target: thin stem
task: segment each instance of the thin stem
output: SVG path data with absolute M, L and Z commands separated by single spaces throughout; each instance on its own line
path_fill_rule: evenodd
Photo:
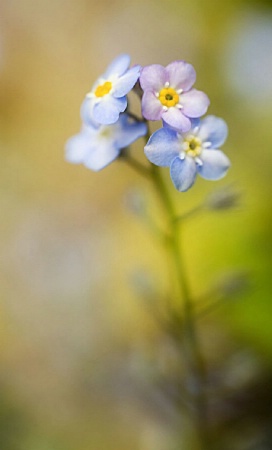
M 184 354 L 186 359 L 190 394 L 193 401 L 195 425 L 198 434 L 201 450 L 211 450 L 208 434 L 207 419 L 207 404 L 205 392 L 205 369 L 198 341 L 195 324 L 193 306 L 182 255 L 180 237 L 180 233 L 182 224 L 187 215 L 179 218 L 176 214 L 173 202 L 163 178 L 160 173 L 160 169 L 153 164 L 149 167 L 144 166 L 128 154 L 124 154 L 123 157 L 126 162 L 139 173 L 147 178 L 152 180 L 160 199 L 162 206 L 165 211 L 167 217 L 169 228 L 169 236 L 167 243 L 176 273 L 178 285 L 178 297 L 183 300 L 182 312 L 177 314 L 172 311 L 173 326 L 177 331 L 177 336 L 181 336 L 180 328 L 183 327 L 183 341 L 178 343 L 183 345 Z M 199 208 L 196 208 L 192 213 L 198 212 Z M 148 141 L 149 131 L 146 136 L 146 141 Z
M 159 170 L 156 166 L 152 166 L 152 178 L 156 189 L 159 193 L 162 204 L 168 218 L 170 229 L 169 249 L 176 270 L 179 292 L 179 296 L 183 301 L 183 310 L 179 317 L 178 325 L 183 326 L 183 345 L 189 373 L 189 380 L 191 395 L 194 400 L 195 418 L 196 429 L 197 428 L 202 450 L 210 448 L 207 435 L 207 406 L 204 388 L 205 380 L 205 371 L 202 356 L 199 347 L 195 325 L 192 301 L 183 260 L 182 255 L 180 237 L 180 221 L 176 220 L 175 209 L 172 200 Z
M 126 114 L 137 122 L 141 123 L 142 122 L 146 122 L 141 118 L 137 116 L 137 115 L 132 112 L 128 110 L 127 109 Z
M 202 212 L 204 208 L 202 204 L 199 205 L 181 215 L 176 217 L 174 220 L 178 222 L 181 222 L 185 220 L 189 219 L 198 213 Z
M 125 162 L 135 170 L 142 175 L 149 178 L 150 174 L 150 169 L 142 164 L 140 162 L 133 158 L 127 153 L 122 155 L 121 160 L 123 160 Z
M 157 188 L 160 195 L 160 200 L 161 198 L 162 205 L 166 212 L 170 223 L 175 221 L 175 211 L 174 206 L 163 179 L 159 170 L 156 166 L 152 164 L 151 168 L 151 172 L 152 178 L 156 188 Z

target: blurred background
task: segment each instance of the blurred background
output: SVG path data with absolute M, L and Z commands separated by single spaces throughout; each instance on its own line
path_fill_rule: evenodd
M 130 53 L 133 64 L 167 64 L 176 59 L 184 59 L 194 65 L 198 74 L 196 87 L 209 95 L 211 102 L 209 112 L 226 119 L 230 132 L 224 150 L 233 163 L 227 177 L 216 184 L 198 179 L 195 187 L 185 194 L 174 193 L 180 212 L 189 211 L 216 189 L 231 185 L 240 193 L 239 206 L 231 210 L 205 212 L 189 222 L 184 232 L 184 246 L 190 285 L 199 306 L 209 291 L 218 292 L 220 306 L 201 320 L 199 326 L 205 354 L 215 381 L 220 379 L 226 393 L 227 407 L 214 406 L 218 422 L 215 427 L 224 437 L 219 449 L 260 450 L 271 449 L 271 384 L 272 342 L 271 259 L 272 25 L 272 1 L 216 0 L 101 0 L 0 0 L 0 202 L 1 206 L 0 239 L 0 449 L 7 450 L 87 450 L 93 449 L 172 450 L 172 408 L 146 382 L 153 379 L 157 362 L 164 366 L 171 350 L 158 331 L 152 310 L 141 298 L 151 291 L 164 292 L 168 289 L 168 276 L 161 251 L 145 226 L 135 203 L 144 201 L 159 219 L 157 200 L 148 183 L 119 160 L 99 173 L 64 162 L 65 141 L 81 128 L 79 109 L 85 94 L 114 57 L 121 53 Z M 133 147 L 133 154 L 144 163 L 143 143 L 140 139 Z M 247 276 L 246 289 L 239 289 Z M 171 182 L 166 168 L 165 177 Z

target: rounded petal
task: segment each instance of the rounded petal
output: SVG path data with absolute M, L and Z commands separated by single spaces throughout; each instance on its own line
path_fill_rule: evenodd
M 154 133 L 150 138 L 147 144 L 144 148 L 145 154 L 150 161 L 154 164 L 161 166 L 170 166 L 171 162 L 177 157 L 180 151 L 180 144 L 177 135 L 175 131 L 168 128 L 161 128 Z
M 144 117 L 148 120 L 160 120 L 163 110 L 162 104 L 161 103 L 152 91 L 147 91 L 143 93 L 142 102 L 142 113 Z
M 142 122 L 131 122 L 129 118 L 125 113 L 119 119 L 118 128 L 116 125 L 116 132 L 114 138 L 115 143 L 118 148 L 121 149 L 126 147 L 133 143 L 134 141 L 143 136 L 147 134 L 147 125 Z
M 177 190 L 182 192 L 186 191 L 194 184 L 197 172 L 195 163 L 194 158 L 186 157 L 182 160 L 178 157 L 173 160 L 173 161 L 170 167 L 170 175 L 173 182 Z
M 162 66 L 158 64 L 153 64 L 155 65 L 150 65 L 143 68 L 141 72 L 140 79 L 140 84 L 143 90 L 149 90 L 155 92 L 159 92 L 168 80 L 168 76 L 165 68 Z
M 228 128 L 226 122 L 222 119 L 215 116 L 207 116 L 201 121 L 199 129 L 198 135 L 203 142 L 208 141 L 210 142 L 213 149 L 219 148 L 225 141 L 228 134 Z
M 195 70 L 192 65 L 184 61 L 174 61 L 165 68 L 168 74 L 168 79 L 170 83 L 170 86 L 176 89 L 181 89 L 187 92 L 192 87 L 196 80 L 196 74 Z
M 191 124 L 191 128 L 192 130 L 196 130 L 196 132 L 199 128 L 200 122 L 200 118 L 190 118 Z
M 65 148 L 65 156 L 66 160 L 72 163 L 78 164 L 83 163 L 85 158 L 89 151 L 90 146 L 90 142 L 89 137 L 86 133 L 82 132 L 70 138 L 67 142 Z
M 84 124 L 89 125 L 93 127 L 99 127 L 99 125 L 95 120 L 93 116 L 93 110 L 95 103 L 93 98 L 86 97 L 82 103 L 80 112 L 82 120 L 83 120 Z
M 180 95 L 180 103 L 183 107 L 183 111 L 186 116 L 193 118 L 197 118 L 205 114 L 210 103 L 209 99 L 205 93 L 201 91 L 194 89 L 190 90 L 190 91 Z
M 106 80 L 110 77 L 115 75 L 120 76 L 124 74 L 127 70 L 130 64 L 130 56 L 126 54 L 121 54 L 112 61 L 112 62 L 107 68 L 104 74 L 103 73 L 103 78 Z
M 139 78 L 141 66 L 137 65 L 139 66 L 135 66 L 129 70 L 114 83 L 114 87 L 113 96 L 119 98 L 117 97 L 122 97 L 126 95 L 134 86 Z
M 165 123 L 176 130 L 182 132 L 187 132 L 191 127 L 191 121 L 185 116 L 181 110 L 175 107 L 172 107 L 162 113 L 162 118 Z
M 105 97 L 99 102 L 95 104 L 93 110 L 93 114 L 94 120 L 100 124 L 104 124 L 106 125 L 116 123 L 119 117 L 120 113 L 126 109 L 127 105 L 127 101 L 126 97 L 117 98 L 113 98 L 113 97 L 109 95 Z
M 119 156 L 120 151 L 117 147 L 113 146 L 111 142 L 105 142 L 103 143 L 101 142 L 93 149 L 89 153 L 84 160 L 84 164 L 86 167 L 95 171 L 99 171 L 108 165 L 113 161 Z
M 208 180 L 216 180 L 220 179 L 225 176 L 226 173 L 230 166 L 230 161 L 222 151 L 218 150 L 210 149 L 206 149 L 208 150 L 203 150 L 200 156 L 201 162 L 202 160 L 202 165 L 198 165 L 198 171 L 200 175 L 204 178 Z

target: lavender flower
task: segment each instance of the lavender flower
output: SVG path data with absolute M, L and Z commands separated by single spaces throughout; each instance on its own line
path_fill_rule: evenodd
M 150 138 L 144 149 L 147 157 L 151 162 L 159 166 L 169 166 L 172 180 L 176 188 L 180 191 L 186 191 L 194 184 L 197 173 L 203 178 L 209 180 L 217 180 L 223 177 L 226 173 L 230 165 L 230 161 L 219 148 L 225 141 L 228 131 L 226 123 L 221 119 L 214 116 L 208 116 L 201 121 L 200 120 L 194 121 L 193 127 L 189 132 L 181 134 L 174 130 L 168 127 L 164 127 L 155 132 Z
M 133 88 L 139 77 L 141 67 L 137 65 L 129 69 L 130 59 L 129 55 L 123 54 L 116 58 L 108 67 L 106 71 L 94 84 L 91 90 L 87 95 L 82 105 L 81 112 L 82 118 L 85 124 L 90 125 L 104 124 L 106 125 L 116 123 L 121 112 L 124 112 L 127 106 L 127 93 Z
M 136 122 L 131 120 L 127 114 L 122 114 L 117 122 L 111 125 L 102 125 L 98 127 L 84 125 L 80 133 L 69 139 L 66 145 L 66 158 L 69 162 L 77 164 L 83 163 L 86 167 L 95 171 L 101 170 L 113 161 L 119 156 L 122 149 L 128 146 L 140 137 L 145 135 L 147 131 L 146 125 L 142 122 Z
M 209 103 L 208 97 L 202 92 L 192 88 L 196 78 L 196 74 L 192 65 L 184 61 L 175 61 L 165 67 L 156 64 L 147 66 L 143 68 L 140 76 L 140 84 L 144 92 L 142 100 L 142 114 L 148 120 L 158 120 L 162 119 L 167 125 L 178 131 L 185 132 L 191 128 L 191 118 L 198 118 L 206 113 Z

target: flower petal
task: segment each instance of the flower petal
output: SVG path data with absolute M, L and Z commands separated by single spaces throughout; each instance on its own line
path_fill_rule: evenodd
M 110 77 L 114 75 L 120 76 L 124 74 L 127 70 L 130 64 L 130 56 L 126 54 L 121 54 L 112 61 L 112 62 L 107 68 L 105 72 L 102 77 L 106 80 Z
M 100 126 L 94 119 L 93 114 L 93 107 L 94 109 L 95 102 L 93 98 L 86 97 L 82 103 L 80 112 L 82 120 L 83 120 L 84 124 L 89 125 L 96 128 Z
M 88 134 L 83 132 L 80 133 L 70 138 L 67 142 L 65 148 L 65 154 L 66 160 L 72 163 L 78 164 L 83 163 L 84 160 L 89 151 L 90 144 L 90 140 Z
M 180 103 L 183 107 L 183 111 L 186 116 L 193 118 L 197 118 L 205 114 L 210 103 L 209 99 L 205 93 L 201 91 L 194 89 L 190 90 L 190 91 L 180 95 Z
M 208 141 L 210 142 L 213 149 L 219 148 L 225 141 L 228 133 L 228 129 L 227 125 L 224 120 L 215 116 L 207 116 L 201 121 L 199 130 L 198 135 L 203 142 Z
M 113 96 L 107 95 L 99 102 L 94 105 L 93 112 L 93 116 L 95 121 L 101 124 L 111 124 L 116 123 L 118 119 L 121 112 L 125 110 L 127 106 L 127 101 L 126 97 L 116 98 L 111 97 Z
M 186 157 L 182 160 L 177 156 L 173 161 L 170 167 L 170 175 L 173 182 L 177 190 L 182 192 L 186 191 L 194 184 L 197 172 L 195 163 L 194 158 Z
M 191 127 L 191 121 L 185 116 L 181 110 L 175 107 L 169 107 L 167 111 L 163 111 L 162 116 L 163 121 L 168 125 L 178 131 L 183 132 L 187 132 Z
M 116 97 L 122 97 L 124 96 L 133 88 L 137 81 L 139 77 L 141 66 L 137 65 L 138 66 L 135 66 L 129 70 L 114 83 L 114 87 L 113 96 Z
M 93 149 L 89 153 L 84 160 L 84 164 L 86 167 L 95 171 L 99 171 L 108 165 L 113 161 L 119 156 L 120 151 L 117 147 L 113 146 L 111 142 L 105 142 L 101 142 Z
M 116 130 L 114 138 L 115 138 L 115 142 L 116 146 L 120 149 L 124 148 L 128 146 L 132 143 L 139 138 L 143 136 L 147 133 L 147 127 L 145 123 L 141 122 L 131 122 L 129 118 L 126 114 L 121 114 L 118 124 L 118 128 L 116 125 Z
M 163 110 L 161 102 L 158 99 L 153 92 L 149 91 L 145 91 L 143 95 L 142 100 L 142 113 L 144 117 L 148 120 L 159 120 L 161 119 L 161 115 Z
M 216 180 L 220 179 L 225 176 L 227 171 L 230 166 L 230 162 L 226 155 L 222 151 L 218 150 L 210 149 L 206 149 L 208 150 L 203 150 L 200 156 L 201 162 L 202 160 L 202 165 L 198 165 L 198 171 L 201 176 L 205 179 L 210 180 Z
M 145 154 L 149 160 L 154 164 L 161 166 L 170 166 L 171 162 L 176 158 L 179 153 L 180 149 L 179 139 L 178 141 L 177 133 L 169 128 L 161 128 L 154 133 L 150 138 L 147 144 L 144 148 Z
M 168 78 L 171 86 L 175 89 L 181 89 L 187 92 L 192 87 L 196 80 L 196 74 L 195 70 L 192 65 L 184 61 L 174 61 L 165 68 L 168 74 Z
M 155 65 L 150 65 L 143 68 L 141 72 L 140 79 L 140 84 L 143 90 L 150 90 L 154 92 L 159 92 L 164 86 L 168 78 L 166 70 L 164 67 L 158 64 L 153 64 Z

